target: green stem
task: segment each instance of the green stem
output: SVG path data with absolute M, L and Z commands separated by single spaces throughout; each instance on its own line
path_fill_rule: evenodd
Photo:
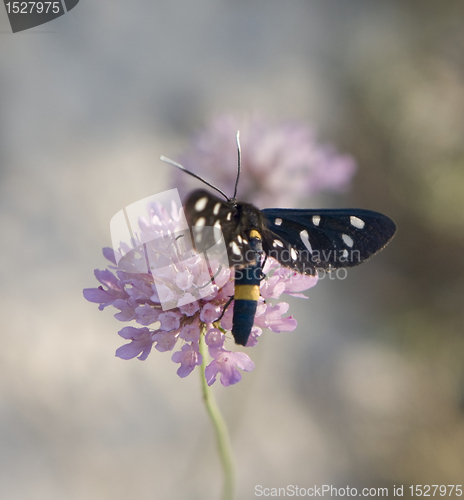
M 202 393 L 204 402 L 215 432 L 219 454 L 224 474 L 223 500 L 232 500 L 234 487 L 234 471 L 232 453 L 230 441 L 226 424 L 222 415 L 217 405 L 211 387 L 206 383 L 205 371 L 207 363 L 207 348 L 204 337 L 206 332 L 206 325 L 201 323 L 201 329 L 199 347 L 200 352 L 203 358 L 200 372 L 201 378 Z

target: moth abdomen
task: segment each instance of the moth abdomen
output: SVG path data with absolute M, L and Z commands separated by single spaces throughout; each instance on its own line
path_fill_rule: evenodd
M 236 344 L 246 346 L 252 329 L 257 308 L 258 300 L 235 299 L 234 303 L 233 322 L 232 332 Z
M 262 277 L 262 267 L 261 263 L 262 249 L 261 235 L 255 230 L 251 230 L 249 234 L 249 251 L 254 253 L 253 259 L 254 263 L 248 265 L 242 269 L 235 270 L 235 283 L 234 300 L 233 323 L 232 333 L 237 344 L 246 345 L 252 329 L 260 295 L 260 284 Z

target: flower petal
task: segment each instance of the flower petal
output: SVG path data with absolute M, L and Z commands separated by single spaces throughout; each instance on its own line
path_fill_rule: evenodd
M 155 323 L 158 319 L 161 313 L 161 309 L 155 309 L 148 304 L 144 304 L 139 306 L 135 309 L 136 322 L 142 325 L 148 326 L 149 325 Z
M 255 365 L 245 353 L 222 350 L 218 355 L 205 369 L 205 374 L 208 385 L 212 385 L 215 381 L 218 374 L 220 374 L 220 382 L 226 387 L 234 384 L 240 381 L 242 377 L 237 368 L 239 368 L 245 371 L 250 371 L 254 369 Z
M 180 325 L 180 321 L 181 315 L 177 310 L 173 311 L 169 311 L 161 313 L 158 318 L 161 324 L 159 329 L 165 331 L 170 331 L 178 329 Z
M 221 310 L 220 306 L 216 305 L 211 304 L 213 303 L 207 302 L 202 308 L 200 315 L 200 320 L 205 323 L 211 323 L 217 320 L 221 314 Z
M 196 323 L 184 325 L 180 331 L 180 333 L 179 337 L 188 342 L 199 342 L 200 330 L 198 322 Z
M 177 371 L 179 377 L 183 378 L 189 375 L 193 370 L 196 366 L 201 365 L 202 361 L 202 356 L 199 352 L 198 344 L 194 343 L 192 344 L 185 344 L 180 351 L 174 353 L 171 358 L 175 363 L 180 363 L 181 365 Z
M 115 255 L 113 248 L 105 247 L 104 247 L 102 251 L 103 254 L 105 258 L 111 262 L 112 264 L 117 265 Z
M 117 349 L 115 354 L 118 357 L 125 360 L 132 359 L 137 356 L 141 360 L 145 360 L 151 351 L 153 343 L 148 328 L 140 328 L 126 327 L 118 332 L 120 336 L 127 339 L 131 337 L 132 342 L 124 345 Z
M 175 282 L 178 287 L 184 291 L 190 288 L 193 282 L 193 275 L 187 270 L 177 274 L 175 278 Z
M 158 351 L 162 352 L 171 351 L 174 347 L 177 341 L 179 334 L 179 330 L 169 331 L 170 332 L 162 331 L 158 331 L 156 334 L 152 335 L 152 339 L 157 343 L 155 347 Z
M 270 329 L 275 332 L 292 331 L 296 328 L 297 322 L 292 316 L 284 318 L 280 316 L 288 311 L 289 307 L 288 303 L 282 302 L 274 306 L 268 306 L 265 315 L 265 325 Z

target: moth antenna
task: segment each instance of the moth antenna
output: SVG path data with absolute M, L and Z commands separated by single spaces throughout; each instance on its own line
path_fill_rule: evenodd
M 221 194 L 225 197 L 227 201 L 231 201 L 227 195 L 221 190 L 198 175 L 188 170 L 184 167 L 178 163 L 170 159 L 163 156 L 160 156 L 160 160 L 178 168 L 186 173 L 199 180 L 205 184 L 212 188 Z
M 239 179 L 241 171 L 241 152 L 240 139 L 239 137 L 240 133 L 238 129 L 236 136 L 236 140 L 238 157 L 238 168 L 234 191 L 233 200 L 236 200 L 236 197 Z

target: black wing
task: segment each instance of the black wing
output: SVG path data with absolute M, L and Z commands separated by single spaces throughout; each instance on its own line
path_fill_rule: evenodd
M 282 265 L 293 269 L 302 274 L 315 275 L 317 269 L 329 270 L 346 267 L 352 267 L 360 264 L 385 247 L 396 231 L 396 224 L 383 214 L 367 210 L 357 209 L 322 209 L 318 210 L 278 209 L 263 209 L 262 213 L 266 219 L 266 228 L 262 231 L 264 252 L 275 259 Z
M 223 200 L 205 190 L 199 189 L 190 194 L 185 204 L 185 213 L 188 224 L 194 231 L 193 237 L 197 251 L 201 252 L 206 250 L 218 242 L 217 233 L 203 228 L 211 228 L 220 229 L 224 238 L 230 267 L 241 268 L 255 263 L 255 252 L 251 251 L 248 240 L 249 229 L 243 224 L 240 212 L 233 203 Z

